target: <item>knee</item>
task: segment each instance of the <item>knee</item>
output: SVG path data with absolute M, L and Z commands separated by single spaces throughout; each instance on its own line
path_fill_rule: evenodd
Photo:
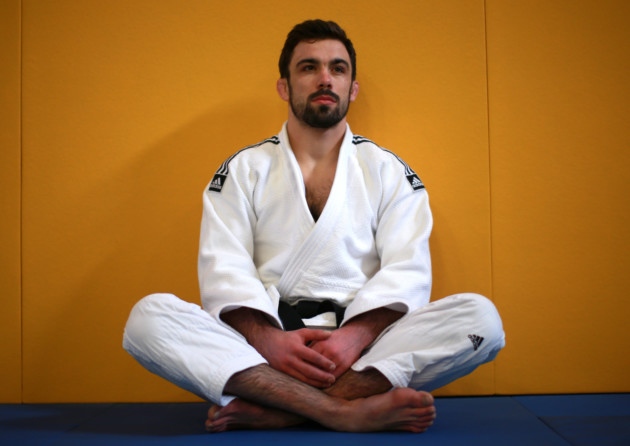
M 173 300 L 178 299 L 170 294 L 153 294 L 143 298 L 135 304 L 130 313 L 124 329 L 123 342 L 123 348 L 131 354 L 133 350 L 142 350 L 153 343 L 161 337 L 162 326 L 159 322 L 161 315 L 168 311 L 168 307 L 172 305 Z
M 494 303 L 487 298 L 481 295 L 472 293 L 467 293 L 457 296 L 463 300 L 470 313 L 470 317 L 480 326 L 480 330 L 484 333 L 484 337 L 488 343 L 496 346 L 500 349 L 505 345 L 505 336 L 502 321 Z

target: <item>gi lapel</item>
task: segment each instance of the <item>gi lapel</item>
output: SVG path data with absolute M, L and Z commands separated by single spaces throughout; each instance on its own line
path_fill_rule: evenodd
M 296 246 L 284 271 L 278 283 L 277 288 L 283 298 L 295 297 L 292 292 L 312 263 L 316 261 L 317 257 L 321 252 L 321 247 L 328 241 L 338 222 L 343 212 L 347 189 L 347 171 L 348 161 L 352 148 L 352 132 L 347 128 L 340 150 L 333 184 L 327 201 L 322 213 L 310 232 L 300 245 Z

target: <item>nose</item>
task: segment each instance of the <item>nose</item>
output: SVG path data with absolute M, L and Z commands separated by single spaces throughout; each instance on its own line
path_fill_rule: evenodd
M 331 82 L 332 78 L 331 73 L 327 70 L 321 70 L 319 86 L 321 88 L 329 88 L 332 86 Z

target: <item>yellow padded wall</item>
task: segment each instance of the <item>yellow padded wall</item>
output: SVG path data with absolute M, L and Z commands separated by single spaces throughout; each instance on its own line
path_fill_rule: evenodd
M 275 94 L 277 56 L 290 26 L 309 17 L 334 18 L 347 29 L 358 50 L 359 97 L 348 115 L 353 130 L 400 154 L 420 174 L 429 189 L 436 227 L 431 240 L 434 266 L 434 299 L 460 291 L 476 291 L 493 298 L 504 318 L 508 345 L 495 362 L 437 392 L 441 395 L 628 391 L 630 367 L 623 329 L 628 312 L 629 219 L 627 170 L 630 144 L 626 121 L 629 109 L 630 6 L 626 1 L 432 0 L 294 2 L 289 0 L 251 1 L 166 0 L 59 1 L 2 1 L 0 49 L 10 63 L 0 66 L 2 78 L 0 194 L 2 240 L 0 281 L 4 306 L 0 322 L 3 338 L 0 396 L 1 401 L 49 402 L 96 401 L 186 401 L 195 398 L 143 370 L 121 348 L 122 329 L 131 306 L 144 295 L 165 290 L 197 303 L 196 257 L 202 190 L 219 164 L 235 150 L 276 133 L 286 116 L 286 105 Z
M 630 135 L 628 124 L 630 113 L 630 3 L 624 0 L 588 1 L 512 1 L 488 0 L 488 58 L 494 298 L 502 310 L 510 344 L 497 363 L 497 392 L 507 393 L 612 392 L 630 390 L 630 357 L 627 345 L 628 291 L 630 287 L 630 214 L 629 197 Z
M 73 401 L 187 401 L 193 397 L 143 370 L 120 348 L 122 329 L 131 306 L 147 293 L 167 291 L 197 303 L 196 260 L 201 191 L 219 164 L 235 150 L 276 133 L 286 116 L 286 105 L 275 95 L 276 61 L 287 31 L 297 22 L 313 17 L 334 18 L 346 28 L 358 48 L 361 92 L 349 115 L 354 130 L 397 152 L 417 170 L 429 188 L 437 226 L 432 239 L 435 269 L 435 298 L 458 291 L 476 291 L 491 296 L 485 44 L 483 1 L 395 1 L 327 1 L 309 4 L 288 1 L 240 2 L 125 0 L 102 2 L 60 0 L 53 3 L 24 0 L 23 124 L 24 194 L 23 252 L 24 310 L 24 400 L 28 402 Z M 494 392 L 494 365 L 489 365 L 441 392 L 477 394 Z
M 21 331 L 20 224 L 21 171 L 20 132 L 20 0 L 2 0 L 0 4 L 0 60 L 4 61 L 0 65 L 0 287 L 2 307 L 0 314 L 0 337 L 2 344 L 0 351 L 0 402 L 21 402 Z

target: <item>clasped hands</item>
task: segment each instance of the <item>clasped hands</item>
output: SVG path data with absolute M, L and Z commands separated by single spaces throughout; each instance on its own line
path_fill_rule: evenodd
M 346 372 L 359 357 L 364 347 L 354 334 L 352 327 L 342 327 L 333 331 L 329 331 L 305 328 L 286 332 L 279 329 L 267 330 L 263 339 L 258 339 L 255 347 L 268 362 L 271 367 L 314 387 L 323 388 L 331 386 L 339 376 Z
M 314 387 L 323 388 L 329 387 L 357 361 L 364 349 L 368 347 L 385 328 L 400 318 L 404 314 L 384 308 L 380 308 L 355 317 L 336 330 L 330 331 L 305 328 L 287 332 L 271 324 L 264 314 L 259 311 L 244 307 L 220 314 L 223 320 L 242 334 L 247 340 L 268 362 L 271 367 Z

